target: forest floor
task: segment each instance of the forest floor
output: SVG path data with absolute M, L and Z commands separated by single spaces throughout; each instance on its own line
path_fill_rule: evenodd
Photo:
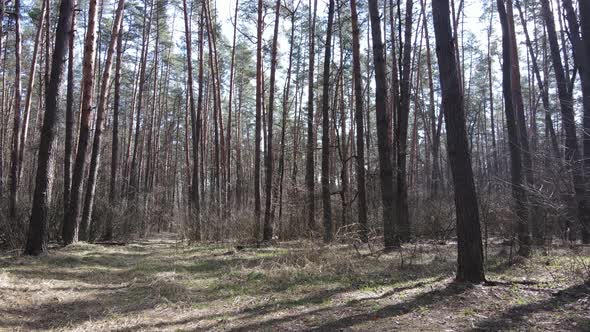
M 0 330 L 151 331 L 169 330 L 246 331 L 256 330 L 283 331 L 315 330 L 320 331 L 494 331 L 499 330 L 590 331 L 590 284 L 586 279 L 590 274 L 590 247 L 573 249 L 560 247 L 537 251 L 533 258 L 508 265 L 509 249 L 498 244 L 490 247 L 487 268 L 488 285 L 469 286 L 453 282 L 456 247 L 452 244 L 440 245 L 423 243 L 404 247 L 401 251 L 372 257 L 367 248 L 358 250 L 348 245 L 323 246 L 313 242 L 289 242 L 263 248 L 237 248 L 231 244 L 186 245 L 169 237 L 135 242 L 122 246 L 79 244 L 60 249 L 54 247 L 48 256 L 39 258 L 24 257 L 14 253 L 0 253 Z

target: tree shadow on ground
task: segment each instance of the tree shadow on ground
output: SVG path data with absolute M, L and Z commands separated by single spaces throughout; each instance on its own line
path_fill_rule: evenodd
M 585 298 L 590 300 L 590 284 L 580 284 L 568 288 L 555 293 L 548 299 L 541 301 L 513 307 L 491 318 L 483 320 L 477 324 L 476 328 L 470 331 L 487 331 L 510 330 L 519 328 L 523 328 L 527 317 L 533 314 L 541 312 L 552 312 L 562 310 L 565 305 L 572 303 Z M 588 331 L 590 328 L 590 318 L 588 316 L 580 321 L 575 322 L 580 331 L 584 330 Z M 560 327 L 561 329 L 568 330 L 565 324 Z M 568 324 L 570 317 L 562 322 Z
M 100 321 L 112 316 L 141 315 L 141 311 L 150 312 L 159 306 L 180 306 L 193 311 L 165 320 L 156 318 L 122 330 L 156 330 L 194 326 L 200 329 L 202 323 L 211 324 L 208 329 L 234 329 L 235 331 L 270 330 L 281 324 L 288 323 L 307 329 L 306 315 L 317 315 L 324 320 L 312 329 L 320 331 L 340 330 L 360 325 L 367 321 L 383 322 L 383 319 L 404 315 L 447 298 L 454 299 L 470 287 L 463 284 L 440 282 L 454 273 L 454 262 L 450 256 L 443 259 L 426 256 L 400 268 L 396 254 L 384 255 L 378 262 L 339 252 L 340 262 L 329 261 L 336 256 L 312 257 L 311 268 L 297 256 L 305 253 L 302 249 L 277 247 L 239 251 L 227 254 L 227 247 L 184 247 L 178 250 L 173 243 L 149 245 L 126 246 L 115 251 L 98 247 L 82 246 L 58 251 L 53 255 L 37 259 L 22 258 L 16 263 L 6 259 L 0 260 L 0 266 L 6 266 L 10 275 L 34 285 L 29 291 L 18 287 L 0 288 L 0 293 L 4 291 L 14 294 L 32 295 L 39 290 L 73 292 L 73 296 L 55 300 L 43 297 L 41 302 L 19 306 L 0 306 L 0 318 L 6 313 L 6 318 L 0 320 L 0 329 L 59 329 L 80 326 L 90 321 Z M 521 312 L 540 310 L 543 305 L 557 307 L 564 302 L 522 306 Z M 356 291 L 366 297 L 340 302 L 341 294 Z M 419 294 L 401 302 L 396 297 L 404 291 L 414 295 L 419 287 Z M 494 319 L 484 322 L 479 325 L 483 329 L 494 326 Z M 516 308 L 513 313 L 505 312 L 506 320 L 520 313 Z M 246 301 L 237 303 L 231 300 L 242 296 Z M 375 309 L 373 301 L 380 301 L 381 308 Z M 322 271 L 315 271 L 316 266 L 329 268 Z M 51 280 L 58 280 L 66 283 L 50 284 Z M 50 282 L 45 287 L 36 281 Z M 428 292 L 434 284 L 440 288 Z M 499 316 L 497 324 L 501 323 L 504 316 Z M 220 308 L 208 308 L 222 303 Z M 67 282 L 74 282 L 70 289 Z
M 326 322 L 321 325 L 311 329 L 313 331 L 340 331 L 367 321 L 373 321 L 381 319 L 403 315 L 416 309 L 422 306 L 432 304 L 441 298 L 455 296 L 463 293 L 470 287 L 469 285 L 451 282 L 447 287 L 420 294 L 410 300 L 383 307 L 381 309 L 348 316 Z M 271 329 L 278 324 L 296 320 L 311 315 L 325 314 L 331 311 L 345 312 L 343 310 L 353 308 L 361 302 L 371 300 L 375 298 L 368 298 L 357 300 L 349 301 L 346 305 L 334 307 L 323 308 L 298 314 L 281 317 L 254 323 L 232 329 L 231 331 L 240 331 L 263 330 Z M 378 298 L 383 298 L 395 295 L 395 290 L 382 295 Z

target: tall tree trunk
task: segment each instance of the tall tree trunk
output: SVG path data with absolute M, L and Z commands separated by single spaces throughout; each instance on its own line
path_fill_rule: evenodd
M 94 91 L 93 84 L 95 76 L 94 72 L 97 35 L 97 0 L 90 0 L 88 16 L 87 29 L 85 40 L 82 87 L 81 115 L 77 151 L 74 164 L 69 207 L 64 216 L 62 234 L 62 240 L 65 246 L 78 241 L 79 232 L 81 203 L 82 203 L 83 181 L 86 165 L 86 160 L 90 134 L 90 124 L 92 109 L 92 103 Z
M 258 6 L 257 11 L 258 15 L 257 20 L 257 34 L 256 69 L 256 104 L 255 127 L 255 141 L 254 194 L 254 212 L 255 216 L 254 235 L 254 239 L 258 240 L 260 233 L 260 218 L 261 208 L 260 185 L 261 134 L 262 114 L 262 104 L 264 101 L 262 81 L 262 59 L 263 10 L 263 4 L 262 0 L 258 0 Z
M 197 240 L 201 240 L 200 219 L 200 199 L 204 198 L 204 194 L 199 196 L 199 184 L 204 189 L 204 176 L 198 177 L 200 168 L 204 161 L 204 155 L 201 156 L 201 159 L 198 158 L 199 153 L 198 144 L 202 134 L 201 128 L 201 117 L 203 113 L 202 108 L 203 90 L 204 82 L 203 63 L 204 59 L 203 57 L 204 41 L 203 43 L 204 35 L 204 7 L 202 5 L 200 17 L 199 40 L 198 76 L 199 85 L 197 99 L 197 110 L 196 119 L 191 115 L 191 122 L 197 122 L 192 125 L 194 130 L 193 134 L 195 137 L 193 143 L 193 152 L 194 156 L 193 171 L 193 180 L 194 186 L 193 190 L 197 191 L 193 200 L 199 203 L 195 206 L 198 213 L 197 219 L 195 222 L 196 227 L 199 227 Z
M 390 249 L 399 245 L 400 238 L 396 236 L 394 206 L 393 171 L 391 163 L 391 152 L 388 140 L 388 136 L 387 101 L 386 69 L 383 57 L 383 44 L 381 38 L 380 18 L 377 0 L 369 0 L 369 9 L 373 47 L 373 59 L 375 68 L 377 129 L 379 158 L 380 180 L 383 211 L 384 237 L 384 244 L 386 249 Z
M 123 53 L 123 45 L 122 41 L 123 37 L 123 22 L 121 19 L 121 22 L 118 33 L 119 35 L 117 41 L 117 58 L 115 66 L 114 89 L 113 114 L 112 143 L 111 155 L 110 182 L 109 202 L 113 205 L 117 205 L 117 196 L 118 198 L 117 186 L 119 159 L 119 117 L 121 93 L 121 69 Z M 103 236 L 104 240 L 112 240 L 113 230 L 112 218 L 108 218 L 106 222 L 104 235 Z
M 433 17 L 442 94 L 442 108 L 444 112 L 448 143 L 448 153 L 452 171 L 455 190 L 454 194 L 457 219 L 458 259 L 457 280 L 478 283 L 485 281 L 483 265 L 483 255 L 478 206 L 465 124 L 465 113 L 463 107 L 463 94 L 460 87 L 460 78 L 455 60 L 455 48 L 453 42 L 449 12 L 449 0 L 433 0 L 432 5 Z
M 328 10 L 328 23 L 326 35 L 323 78 L 322 107 L 322 161 L 321 172 L 323 213 L 324 235 L 324 242 L 328 243 L 332 241 L 332 213 L 331 204 L 330 181 L 330 111 L 329 107 L 330 99 L 329 95 L 330 87 L 331 46 L 332 32 L 332 28 L 334 17 L 334 0 L 330 0 Z
M 144 182 L 144 187 L 147 193 L 151 193 L 153 186 L 153 158 L 155 158 L 153 151 L 154 139 L 154 129 L 156 118 L 156 113 L 158 105 L 157 100 L 158 87 L 159 75 L 158 77 L 159 69 L 159 54 L 160 32 L 160 9 L 158 4 L 156 4 L 155 24 L 155 33 L 156 33 L 154 46 L 153 73 L 152 99 L 149 120 L 149 128 L 147 134 L 146 153 L 147 151 L 146 162 L 146 168 Z
M 55 36 L 55 40 L 50 79 L 45 96 L 45 111 L 41 133 L 43 138 L 40 142 L 37 164 L 36 182 L 26 243 L 24 253 L 28 255 L 42 255 L 47 253 L 48 231 L 48 218 L 49 200 L 53 182 L 54 159 L 52 155 L 55 147 L 56 126 L 59 113 L 58 103 L 59 97 L 59 90 L 62 79 L 64 64 L 67 58 L 66 51 L 69 46 L 68 34 L 72 28 L 72 18 L 74 11 L 74 2 L 70 0 L 62 0 L 61 3 Z
M 523 100 L 521 84 L 521 78 L 518 54 L 517 49 L 518 45 L 516 39 L 512 0 L 506 0 L 506 6 L 507 20 L 511 37 L 511 84 L 514 110 L 515 112 L 519 135 L 519 141 L 522 159 L 522 164 L 526 181 L 526 185 L 531 188 L 535 186 L 534 181 L 533 164 L 530 146 L 528 136 L 528 131 L 525 116 L 524 104 Z M 542 217 L 539 215 L 540 209 L 535 206 L 539 205 L 534 196 L 527 197 L 531 206 L 529 219 L 527 222 L 532 224 L 530 228 L 539 229 L 541 226 L 536 224 Z M 543 239 L 535 239 L 535 241 L 540 241 Z
M 229 90 L 228 109 L 227 136 L 227 159 L 226 192 L 228 196 L 228 204 L 231 204 L 231 168 L 232 170 L 231 163 L 232 147 L 231 143 L 232 133 L 232 118 L 234 89 L 235 69 L 236 35 L 237 37 L 237 24 L 238 16 L 239 0 L 236 0 L 234 15 L 233 29 L 232 48 L 231 53 L 230 76 Z M 230 213 L 231 209 L 227 208 L 227 212 Z
M 400 86 L 400 101 L 396 134 L 397 149 L 397 161 L 396 165 L 397 171 L 397 177 L 396 182 L 397 186 L 396 201 L 396 205 L 399 239 L 404 242 L 409 241 L 410 237 L 410 227 L 408 207 L 408 198 L 407 175 L 406 165 L 407 157 L 407 142 L 410 96 L 411 47 L 412 19 L 412 13 L 413 0 L 407 0 L 406 4 L 404 40 L 403 51 L 402 70 L 402 76 Z
M 88 238 L 88 232 L 93 209 L 97 178 L 100 165 L 102 133 L 107 110 L 107 101 L 110 88 L 110 81 L 112 66 L 113 55 L 119 38 L 119 31 L 122 19 L 125 0 L 118 0 L 117 8 L 111 31 L 111 39 L 107 51 L 105 64 L 103 70 L 99 99 L 98 100 L 95 127 L 95 131 L 93 141 L 89 172 L 86 189 L 86 194 L 84 204 L 84 208 L 80 228 L 80 236 L 83 240 Z
M 10 189 L 9 214 L 10 218 L 16 218 L 16 206 L 18 199 L 18 186 L 19 154 L 20 147 L 19 140 L 19 134 L 21 123 L 21 42 L 20 19 L 20 0 L 14 0 L 15 22 L 15 60 L 14 103 L 14 117 L 12 137 L 11 156 Z
M 31 100 L 34 87 L 37 62 L 38 55 L 44 29 L 45 11 L 48 10 L 46 5 L 47 1 L 45 0 L 42 3 L 42 7 L 34 43 L 33 51 L 26 94 L 23 115 L 23 125 L 20 134 L 19 142 L 20 150 L 19 148 L 18 165 L 19 165 L 17 178 L 20 180 L 22 172 L 22 167 L 24 156 L 24 152 L 26 145 L 28 135 L 30 116 Z
M 7 71 L 3 70 L 1 82 L 2 87 L 2 91 L 0 94 L 0 196 L 3 197 L 4 193 L 4 158 L 3 158 L 5 130 L 6 126 L 4 126 L 5 97 L 6 93 L 6 72 Z M 0 1 L 0 68 L 4 68 L 5 63 L 4 59 L 5 59 L 6 50 L 4 47 L 3 38 L 4 34 L 3 23 L 5 9 L 4 8 L 5 4 L 4 1 Z
M 493 7 L 493 0 L 491 3 L 490 18 L 487 35 L 487 68 L 489 96 L 490 117 L 490 121 L 492 141 L 492 153 L 493 163 L 492 167 L 494 176 L 498 176 L 499 167 L 498 156 L 496 142 L 496 133 L 494 117 L 494 101 L 493 86 L 492 67 L 491 46 L 491 42 L 493 15 L 494 12 Z
M 356 0 L 350 0 L 351 11 L 352 41 L 354 94 L 355 104 L 356 143 L 356 171 L 358 198 L 358 221 L 360 228 L 360 237 L 363 242 L 368 242 L 368 237 L 366 191 L 365 168 L 364 145 L 364 131 L 363 110 L 362 87 L 362 80 L 360 64 L 360 49 L 359 34 L 358 15 L 357 11 Z
M 517 115 L 515 109 L 513 91 L 513 77 L 512 73 L 513 69 L 512 34 L 503 0 L 497 0 L 499 14 L 502 27 L 502 39 L 503 61 L 502 69 L 503 73 L 503 83 L 504 105 L 505 110 L 511 161 L 511 178 L 512 192 L 515 203 L 515 209 L 517 220 L 517 230 L 519 246 L 519 254 L 523 256 L 530 256 L 530 237 L 528 225 L 529 214 L 528 209 L 527 194 L 523 185 L 523 169 L 520 139 Z
M 583 106 L 583 119 L 582 123 L 583 127 L 582 135 L 583 151 L 583 165 L 580 165 L 587 177 L 590 176 L 590 76 L 590 25 L 588 16 L 590 15 L 590 5 L 587 0 L 578 0 L 580 13 L 581 35 L 577 16 L 572 4 L 572 0 L 563 0 L 562 2 L 565 10 L 564 14 L 569 26 L 569 38 L 572 43 L 574 62 L 580 74 Z M 585 210 L 581 215 L 581 224 L 582 242 L 586 244 L 590 243 L 590 217 L 587 193 L 589 189 L 587 186 L 587 179 L 584 177 L 584 185 L 586 192 L 586 196 L 580 207 Z
M 193 76 L 192 55 L 192 43 L 189 18 L 186 0 L 183 0 L 183 9 L 185 33 L 185 41 L 187 50 L 186 54 L 187 58 L 187 67 L 188 99 L 191 119 L 192 137 L 193 159 L 192 183 L 190 189 L 190 205 L 193 209 L 192 211 L 194 220 L 193 235 L 194 239 L 198 241 L 201 239 L 200 228 L 200 207 L 199 203 L 198 176 L 199 172 L 198 171 L 198 153 L 199 155 L 198 144 L 199 132 L 197 128 L 197 119 L 194 98 Z M 199 69 L 199 81 L 201 86 L 202 78 L 202 67 L 200 64 Z M 199 94 L 199 109 L 200 105 L 201 92 Z M 200 38 L 202 38 L 202 33 L 200 33 Z M 203 49 L 201 45 L 199 49 Z
M 583 170 L 581 166 L 582 162 L 578 146 L 575 121 L 575 116 L 573 106 L 573 95 L 569 81 L 566 76 L 561 57 L 557 34 L 553 17 L 548 0 L 541 0 L 542 9 L 550 47 L 550 51 L 556 80 L 562 118 L 563 127 L 565 134 L 565 159 L 568 170 L 572 172 L 573 184 L 578 211 L 578 221 L 583 225 L 586 218 L 586 203 Z M 571 230 L 570 234 L 574 240 L 576 231 Z
M 265 211 L 263 231 L 263 241 L 271 241 L 273 234 L 273 227 L 271 217 L 272 190 L 273 176 L 273 127 L 274 121 L 273 117 L 274 109 L 275 87 L 277 60 L 277 48 L 279 29 L 280 13 L 281 1 L 277 0 L 275 10 L 275 17 L 273 39 L 271 53 L 271 64 L 269 100 L 268 113 L 268 131 L 266 155 L 265 162 L 266 166 L 265 191 Z
M 64 216 L 69 209 L 72 174 L 71 166 L 72 162 L 73 140 L 74 123 L 75 119 L 74 110 L 74 64 L 75 58 L 74 54 L 75 49 L 76 17 L 76 13 L 74 12 L 71 17 L 71 31 L 68 31 L 69 37 L 67 81 L 66 99 L 65 130 L 64 163 L 64 192 L 63 196 L 64 200 Z
M 311 0 L 309 6 L 309 19 L 311 23 L 309 31 L 309 61 L 308 84 L 307 131 L 306 158 L 306 167 L 305 180 L 307 192 L 307 227 L 310 232 L 315 230 L 315 163 L 314 159 L 315 147 L 314 122 L 314 80 L 315 58 L 315 31 L 317 7 L 317 0 L 314 0 L 313 13 L 312 15 Z
M 434 88 L 432 70 L 432 61 L 427 15 L 423 15 L 424 25 L 423 25 L 426 43 L 426 56 L 429 91 L 429 110 L 428 108 L 430 124 L 430 137 L 432 160 L 432 172 L 431 176 L 432 178 L 430 190 L 432 190 L 432 195 L 436 197 L 438 194 L 440 186 L 440 180 L 441 174 L 439 161 L 440 135 L 439 126 L 436 124 L 442 122 L 437 120 L 434 93 Z M 422 3 L 425 6 L 424 0 Z
M 139 165 L 140 163 L 138 154 L 141 147 L 141 123 L 144 87 L 146 79 L 146 71 L 148 48 L 150 37 L 150 33 L 152 22 L 154 4 L 153 1 L 150 7 L 149 15 L 145 15 L 147 12 L 147 0 L 144 0 L 144 28 L 142 42 L 142 47 L 140 63 L 140 70 L 138 86 L 137 100 L 135 113 L 136 117 L 134 139 L 134 144 L 131 162 L 129 180 L 130 184 L 129 193 L 132 198 L 134 198 L 140 189 L 140 174 L 141 170 Z
M 281 236 L 284 229 L 282 222 L 284 178 L 285 168 L 285 153 L 287 117 L 289 116 L 289 110 L 291 106 L 290 97 L 291 79 L 295 38 L 295 28 L 296 18 L 295 13 L 299 7 L 300 1 L 297 7 L 290 12 L 291 20 L 291 30 L 289 40 L 289 56 L 286 81 L 283 93 L 283 100 L 282 105 L 283 111 L 281 121 L 281 137 L 279 163 L 279 181 L 278 190 L 275 190 L 274 199 L 277 200 L 277 194 L 278 196 L 278 203 L 273 204 L 272 218 L 274 218 L 275 210 L 276 206 L 279 205 L 279 215 L 278 219 L 279 229 L 279 236 Z M 295 98 L 297 98 L 297 92 L 298 84 L 295 93 Z

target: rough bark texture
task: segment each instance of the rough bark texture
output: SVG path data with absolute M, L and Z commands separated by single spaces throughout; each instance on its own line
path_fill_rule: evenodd
M 356 0 L 350 0 L 351 12 L 352 38 L 353 47 L 352 51 L 353 55 L 353 72 L 355 104 L 356 144 L 357 153 L 356 164 L 357 190 L 358 192 L 358 221 L 360 228 L 360 237 L 363 242 L 368 242 L 367 208 L 365 169 L 364 144 L 364 131 L 363 110 L 362 87 L 362 81 L 360 59 L 360 47 L 359 36 L 358 15 L 357 11 Z
M 462 91 L 460 87 L 460 78 L 455 60 L 455 49 L 452 36 L 448 0 L 433 0 L 432 4 L 437 56 L 439 67 L 442 96 L 442 107 L 445 117 L 448 144 L 447 148 L 453 177 L 455 204 L 457 219 L 458 261 L 457 280 L 477 283 L 485 281 L 483 266 L 483 255 L 478 205 L 468 144 Z
M 41 12 L 34 42 L 33 53 L 29 72 L 27 88 L 23 113 L 23 124 L 19 139 L 19 146 L 20 146 L 18 158 L 18 165 L 19 165 L 17 178 L 20 180 L 21 176 L 24 156 L 24 150 L 26 149 L 29 127 L 31 103 L 35 80 L 38 55 L 45 23 L 45 14 L 47 1 L 44 0 L 42 4 Z
M 565 11 L 565 17 L 568 23 L 569 31 L 568 35 L 573 47 L 574 62 L 578 70 L 581 83 L 583 111 L 582 123 L 583 127 L 582 135 L 583 157 L 583 164 L 578 166 L 583 168 L 583 172 L 585 175 L 584 181 L 585 195 L 581 207 L 583 210 L 580 214 L 582 241 L 586 244 L 590 243 L 590 216 L 587 195 L 589 191 L 587 187 L 587 179 L 590 174 L 590 73 L 590 23 L 588 23 L 590 12 L 590 5 L 588 0 L 578 1 L 580 13 L 580 24 L 578 22 L 578 16 L 575 11 L 571 0 L 562 0 Z
M 262 0 L 258 0 L 257 38 L 256 65 L 256 97 L 255 142 L 254 192 L 254 212 L 255 216 L 254 239 L 258 239 L 260 231 L 260 218 L 261 208 L 260 185 L 260 172 L 261 144 L 262 105 L 263 101 L 264 101 L 262 81 L 263 77 L 262 68 L 262 44 L 263 22 L 263 5 Z
M 190 205 L 193 209 L 192 213 L 194 219 L 193 236 L 195 240 L 201 240 L 200 227 L 200 207 L 199 196 L 198 157 L 199 153 L 198 146 L 199 132 L 197 128 L 197 117 L 195 108 L 193 78 L 192 53 L 192 43 L 190 27 L 190 20 L 188 14 L 187 1 L 183 0 L 183 7 L 185 34 L 185 42 L 187 50 L 187 83 L 189 108 L 191 119 L 191 128 L 193 133 L 192 138 L 193 160 L 193 165 L 192 178 L 190 192 Z M 201 75 L 202 69 L 200 69 L 199 75 Z
M 306 167 L 305 180 L 307 192 L 306 198 L 307 202 L 307 226 L 309 231 L 315 230 L 315 167 L 314 154 L 315 146 L 314 123 L 314 80 L 315 58 L 315 32 L 317 4 L 317 0 L 314 0 L 313 15 L 310 1 L 310 13 L 309 18 L 311 25 L 309 35 L 309 45 L 308 90 L 307 121 L 307 133 L 306 156 Z
M 324 235 L 324 242 L 332 242 L 332 213 L 331 204 L 330 181 L 330 106 L 330 99 L 329 95 L 330 87 L 331 44 L 332 34 L 332 27 L 334 19 L 334 0 L 330 0 L 328 10 L 328 23 L 326 35 L 323 78 L 322 107 L 322 152 L 321 173 L 323 213 Z
M 18 159 L 20 147 L 19 140 L 19 135 L 22 118 L 21 117 L 21 43 L 20 20 L 20 0 L 14 0 L 14 6 L 15 18 L 14 22 L 15 28 L 15 52 L 14 56 L 15 60 L 14 87 L 14 102 L 13 106 L 14 110 L 14 116 L 12 138 L 11 152 L 10 157 L 11 161 L 10 178 L 10 191 L 9 212 L 10 218 L 15 218 L 17 213 L 16 209 L 18 189 L 18 176 L 19 164 Z
M 123 45 L 122 41 L 123 37 L 123 22 L 121 19 L 121 24 L 119 28 L 119 36 L 117 40 L 117 58 L 115 66 L 113 112 L 112 145 L 111 154 L 110 183 L 109 200 L 110 204 L 117 205 L 117 200 L 118 194 L 117 185 L 119 161 L 119 120 L 121 93 L 121 66 L 123 54 Z M 112 240 L 113 234 L 113 221 L 111 217 L 106 220 L 105 230 L 103 236 L 103 240 L 108 241 Z
M 510 28 L 504 4 L 504 0 L 497 0 L 499 14 L 502 27 L 502 44 L 503 62 L 502 66 L 503 78 L 503 90 L 509 145 L 511 160 L 511 176 L 512 194 L 514 199 L 519 250 L 519 254 L 527 257 L 530 253 L 530 238 L 528 226 L 528 210 L 527 195 L 523 185 L 523 174 L 522 159 L 519 140 L 520 138 L 516 114 L 514 108 L 512 90 L 512 55 L 511 49 L 512 45 Z
M 398 110 L 396 137 L 397 146 L 396 179 L 397 190 L 396 195 L 396 208 L 399 238 L 404 242 L 409 241 L 410 237 L 410 227 L 408 205 L 408 197 L 407 174 L 406 166 L 407 160 L 407 142 L 408 126 L 410 103 L 410 80 L 412 45 L 411 37 L 412 31 L 412 20 L 413 0 L 407 0 L 406 5 L 403 53 L 400 87 L 400 104 Z
M 274 111 L 275 87 L 277 60 L 277 47 L 279 30 L 280 12 L 281 1 L 277 0 L 275 8 L 275 17 L 273 39 L 271 53 L 271 65 L 268 116 L 268 123 L 267 148 L 265 162 L 266 166 L 265 191 L 265 211 L 263 231 L 263 241 L 271 241 L 273 234 L 273 227 L 271 217 L 272 189 L 273 177 L 273 127 L 274 121 L 273 117 Z
M 68 34 L 72 27 L 72 18 L 74 10 L 74 2 L 70 0 L 61 0 L 59 15 L 55 36 L 55 41 L 50 78 L 47 91 L 45 95 L 45 112 L 41 134 L 44 139 L 40 141 L 35 182 L 35 188 L 26 245 L 24 251 L 25 255 L 41 255 L 47 253 L 49 199 L 53 183 L 54 153 L 57 120 L 59 115 L 58 103 L 59 99 L 59 88 L 61 84 L 66 55 L 69 45 Z
M 384 244 L 386 248 L 398 247 L 400 239 L 395 229 L 395 222 L 393 178 L 393 170 L 391 162 L 391 151 L 388 139 L 387 98 L 387 91 L 386 70 L 383 52 L 383 45 L 381 37 L 380 18 L 377 0 L 369 0 L 369 10 L 371 25 L 371 31 L 373 46 L 373 59 L 375 68 L 377 133 L 378 137 L 379 167 L 381 194 L 383 208 Z
M 562 123 L 565 134 L 565 154 L 566 166 L 572 174 L 575 199 L 577 204 L 578 211 L 577 218 L 581 224 L 587 218 L 586 209 L 586 204 L 583 169 L 581 164 L 582 162 L 579 150 L 576 130 L 575 117 L 573 106 L 573 96 L 568 79 L 562 62 L 555 24 L 548 0 L 541 0 L 542 9 L 548 37 L 552 62 L 557 85 L 560 106 L 562 117 Z M 572 230 L 569 235 L 575 237 L 576 232 Z M 569 227 L 575 228 L 577 225 L 573 224 Z
M 69 207 L 64 216 L 62 232 L 62 239 L 64 246 L 78 241 L 80 220 L 81 220 L 80 212 L 82 208 L 83 179 L 86 167 L 86 160 L 89 144 L 93 94 L 95 90 L 93 84 L 95 76 L 94 70 L 96 57 L 97 25 L 97 0 L 90 0 L 89 4 L 88 21 L 88 25 L 85 40 L 83 68 L 81 112 L 79 134 L 77 149 L 74 165 L 71 188 Z M 84 240 L 86 234 L 82 234 Z
M 95 124 L 95 131 L 93 139 L 92 152 L 90 160 L 89 173 L 86 188 L 86 192 L 84 204 L 84 208 L 81 221 L 80 231 L 82 238 L 88 238 L 88 232 L 92 215 L 98 173 L 100 165 L 102 132 L 104 131 L 104 122 L 107 111 L 107 100 L 110 86 L 113 58 L 117 41 L 119 37 L 119 29 L 121 25 L 125 0 L 118 0 L 116 14 L 111 31 L 111 40 L 109 44 L 106 56 L 97 108 L 97 112 Z
M 68 66 L 67 77 L 65 121 L 64 165 L 64 193 L 63 197 L 64 201 L 64 216 L 69 208 L 71 184 L 72 172 L 71 168 L 72 164 L 73 139 L 74 123 L 74 73 L 74 59 L 75 26 L 76 13 L 75 11 L 71 17 L 71 31 L 69 31 Z

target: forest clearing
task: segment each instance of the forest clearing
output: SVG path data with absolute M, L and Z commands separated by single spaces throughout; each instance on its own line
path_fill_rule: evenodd
M 306 241 L 296 241 L 260 248 L 218 243 L 189 246 L 169 237 L 129 243 L 124 246 L 81 244 L 51 251 L 50 255 L 40 258 L 16 257 L 4 254 L 0 256 L 0 330 L 21 331 L 45 330 L 62 331 L 326 331 L 584 331 L 590 330 L 590 284 L 584 284 L 584 274 L 590 270 L 590 248 L 554 247 L 527 260 L 515 261 L 509 266 L 509 246 L 491 245 L 486 274 L 490 280 L 488 284 L 474 285 L 453 282 L 456 249 L 453 244 L 407 244 L 401 251 L 371 256 L 367 247 L 357 250 L 351 245 L 323 245 Z
M 0 0 L 0 331 L 30 331 L 590 331 L 590 0 Z

